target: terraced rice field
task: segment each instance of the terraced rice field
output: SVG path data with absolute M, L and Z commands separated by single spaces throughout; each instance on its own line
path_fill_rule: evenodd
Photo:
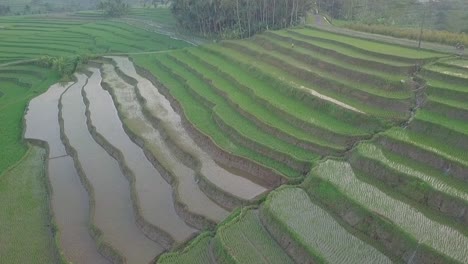
M 129 18 L 121 20 L 103 20 L 94 12 L 79 13 L 62 23 L 60 18 L 7 18 L 0 20 L 8 29 L 0 32 L 11 38 L 0 49 L 1 61 L 35 59 L 42 55 L 99 54 L 90 65 L 81 67 L 70 83 L 56 83 L 59 78 L 48 70 L 29 64 L 0 66 L 0 120 L 15 125 L 0 132 L 11 140 L 0 141 L 11 151 L 0 163 L 0 172 L 24 156 L 26 149 L 21 143 L 21 119 L 9 120 L 14 112 L 20 118 L 27 102 L 32 98 L 24 119 L 24 139 L 37 146 L 30 149 L 23 162 L 35 157 L 35 173 L 44 163 L 50 186 L 52 220 L 36 215 L 34 219 L 53 222 L 55 233 L 38 235 L 50 254 L 41 253 L 45 263 L 63 259 L 76 263 L 389 263 L 468 263 L 468 190 L 468 126 L 466 61 L 428 50 L 419 50 L 327 32 L 321 29 L 306 27 L 264 33 L 249 39 L 192 47 L 186 43 L 139 29 L 126 22 L 151 16 L 150 11 L 133 10 Z M 0 181 L 11 178 L 12 170 L 1 176 Z M 28 167 L 19 163 L 13 170 Z M 12 253 L 8 260 L 21 258 Z M 0 261 L 4 249 L 0 246 Z
M 419 263 L 465 263 L 468 255 L 464 249 L 467 237 L 466 220 L 466 157 L 464 104 L 459 96 L 466 92 L 466 82 L 460 80 L 463 69 L 457 60 L 432 63 L 419 72 L 415 65 L 437 60 L 443 55 L 412 50 L 381 43 L 377 44 L 361 39 L 357 41 L 317 29 L 305 28 L 266 33 L 244 41 L 234 41 L 148 57 L 133 56 L 137 64 L 156 77 L 154 81 L 164 86 L 168 97 L 172 97 L 190 122 L 204 133 L 209 133 L 217 145 L 239 156 L 254 159 L 263 165 L 274 169 L 288 182 L 295 182 L 300 168 L 294 163 L 305 149 L 320 158 L 310 157 L 311 171 L 300 186 L 282 188 L 269 194 L 260 211 L 260 224 L 296 263 L 373 263 L 396 262 Z M 199 256 L 205 247 L 219 263 L 251 263 L 233 253 L 230 246 L 220 240 L 229 221 L 219 226 L 209 244 L 207 236 L 182 251 L 162 256 L 160 262 L 182 259 L 192 254 Z M 323 159 L 327 155 L 346 157 L 348 162 Z M 252 150 L 234 152 L 233 143 Z M 290 156 L 279 160 L 278 153 L 282 148 Z M 207 113 L 205 119 L 190 113 Z M 224 139 L 229 134 L 233 139 L 228 145 Z M 273 160 L 261 160 L 256 157 L 260 154 Z M 250 232 L 261 234 L 256 228 L 250 227 Z M 245 222 L 238 230 L 252 225 Z M 224 131 L 223 138 L 215 129 Z M 258 256 L 255 261 L 262 262 L 263 257 Z M 243 240 L 237 238 L 232 243 Z
M 2 46 L 0 50 L 0 57 L 6 62 L 24 59 L 36 59 L 44 55 L 53 56 L 71 56 L 79 54 L 95 54 L 152 51 L 158 51 L 185 47 L 186 43 L 157 34 L 150 34 L 145 30 L 131 26 L 123 21 L 114 21 L 104 20 L 100 17 L 93 19 L 79 17 L 39 17 L 33 16 L 29 17 L 0 17 L 0 36 L 2 40 Z

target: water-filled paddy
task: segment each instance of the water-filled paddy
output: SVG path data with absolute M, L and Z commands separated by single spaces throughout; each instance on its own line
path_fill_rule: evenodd
M 172 142 L 166 142 L 166 138 L 153 126 L 150 120 L 144 115 L 142 107 L 137 103 L 138 99 L 133 87 L 120 78 L 112 65 L 106 64 L 103 68 L 104 81 L 112 90 L 115 96 L 116 103 L 119 103 L 119 110 L 124 118 L 124 121 L 135 134 L 144 141 L 145 146 L 165 169 L 171 173 L 178 183 L 176 190 L 181 203 L 185 204 L 190 212 L 204 216 L 209 219 L 217 222 L 223 220 L 228 214 L 228 212 L 209 199 L 199 188 L 196 182 L 195 171 L 183 164 L 171 149 L 169 145 Z
M 102 88 L 100 82 L 89 84 L 84 88 L 86 94 L 86 98 L 89 102 L 90 121 L 98 133 L 107 140 L 110 144 L 121 152 L 124 159 L 122 162 L 131 170 L 135 180 L 135 189 L 137 202 L 142 212 L 142 217 L 154 225 L 168 233 L 178 242 L 182 242 L 188 239 L 195 231 L 195 230 L 186 225 L 182 219 L 177 215 L 174 205 L 171 187 L 163 178 L 146 157 L 142 149 L 129 139 L 122 125 L 110 94 Z M 94 69 L 94 73 L 97 74 L 98 70 Z
M 96 245 L 89 234 L 88 224 L 89 218 L 89 202 L 88 195 L 81 183 L 73 162 L 72 158 L 67 155 L 65 148 L 60 138 L 59 113 L 58 103 L 61 95 L 72 84 L 70 83 L 64 86 L 57 84 L 50 87 L 47 92 L 35 98 L 30 102 L 26 116 L 25 114 L 26 125 L 25 138 L 35 139 L 45 141 L 49 147 L 48 168 L 47 172 L 52 189 L 51 203 L 54 217 L 60 231 L 59 236 L 60 245 L 67 259 L 72 262 L 77 263 L 108 263 L 97 251 Z M 75 85 L 79 86 L 83 86 L 85 82 L 85 77 L 79 78 Z
M 197 159 L 201 166 L 200 173 L 209 179 L 208 180 L 222 190 L 235 196 L 246 199 L 251 199 L 261 194 L 268 189 L 238 175 L 234 174 L 220 166 L 189 137 L 182 124 L 179 114 L 174 111 L 169 102 L 148 79 L 146 79 L 137 74 L 131 61 L 126 58 L 114 58 L 120 70 L 125 74 L 135 79 L 138 83 L 136 87 L 143 98 L 145 98 L 145 106 L 157 119 L 162 120 L 163 125 L 172 141 L 177 143 L 178 147 Z
M 63 96 L 61 102 L 63 106 L 61 118 L 63 118 L 63 129 L 70 146 L 76 150 L 76 159 L 82 168 L 85 177 L 93 190 L 94 209 L 91 213 L 93 224 L 102 231 L 102 239 L 118 251 L 127 259 L 128 263 L 148 263 L 163 250 L 160 246 L 146 237 L 136 225 L 134 210 L 132 206 L 129 183 L 121 171 L 118 163 L 100 146 L 96 143 L 87 129 L 84 103 L 81 94 L 83 87 L 76 85 L 71 87 Z M 99 85 L 101 77 L 99 72 L 95 71 L 86 84 L 95 86 Z

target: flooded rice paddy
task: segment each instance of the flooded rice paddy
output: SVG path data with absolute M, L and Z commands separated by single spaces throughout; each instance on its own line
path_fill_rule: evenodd
M 95 244 L 88 231 L 89 213 L 89 202 L 88 195 L 80 180 L 71 157 L 67 155 L 65 148 L 60 137 L 60 129 L 58 117 L 59 113 L 58 105 L 60 97 L 71 84 L 63 86 L 59 84 L 50 87 L 48 91 L 32 100 L 29 105 L 27 114 L 25 116 L 26 125 L 25 138 L 45 141 L 49 147 L 48 172 L 49 180 L 52 188 L 51 203 L 52 209 L 54 213 L 54 219 L 60 231 L 59 236 L 60 245 L 68 260 L 74 263 L 108 263 L 98 252 Z M 85 82 L 85 78 L 83 77 L 78 79 L 76 86 L 83 86 Z
M 115 96 L 115 100 L 119 105 L 119 109 L 124 117 L 124 123 L 128 124 L 129 128 L 145 142 L 145 146 L 155 157 L 162 166 L 173 175 L 178 183 L 175 190 L 181 203 L 187 206 L 188 210 L 195 214 L 204 216 L 209 219 L 218 222 L 222 220 L 228 215 L 227 211 L 208 198 L 199 188 L 196 182 L 196 174 L 194 170 L 185 165 L 169 146 L 173 142 L 168 142 L 158 129 L 154 127 L 149 119 L 144 115 L 142 107 L 137 102 L 138 99 L 133 86 L 127 83 L 117 75 L 113 66 L 109 64 L 103 66 L 104 82 L 111 87 Z
M 92 188 L 94 209 L 91 213 L 91 221 L 102 233 L 102 240 L 118 251 L 130 263 L 148 263 L 164 250 L 160 246 L 146 237 L 136 225 L 134 210 L 131 199 L 129 183 L 120 169 L 118 162 L 114 159 L 99 145 L 95 142 L 87 128 L 85 112 L 85 106 L 82 96 L 82 86 L 74 85 L 62 97 L 62 108 L 63 130 L 70 145 L 76 152 L 76 158 L 82 168 L 84 175 Z M 100 72 L 95 70 L 85 85 L 98 86 L 101 80 Z
M 162 121 L 162 126 L 166 129 L 168 134 L 172 141 L 176 143 L 184 152 L 188 153 L 200 162 L 200 173 L 209 179 L 209 181 L 224 191 L 233 195 L 233 196 L 251 199 L 261 194 L 268 189 L 238 175 L 231 173 L 220 166 L 190 138 L 182 125 L 181 118 L 174 110 L 171 106 L 169 101 L 165 98 L 151 82 L 137 74 L 132 62 L 128 58 L 118 57 L 113 57 L 119 69 L 126 75 L 136 80 L 138 91 L 145 100 L 145 106 L 153 116 Z
M 218 223 L 226 218 L 230 212 L 222 206 L 223 202 L 209 197 L 199 186 L 200 176 L 209 183 L 211 188 L 241 201 L 249 201 L 266 192 L 267 188 L 249 180 L 249 174 L 241 170 L 227 168 L 216 162 L 190 137 L 182 124 L 182 119 L 167 100 L 150 81 L 139 75 L 128 58 L 113 57 L 116 67 L 110 63 L 105 63 L 99 68 L 88 68 L 85 73 L 75 74 L 75 80 L 65 85 L 57 84 L 50 87 L 48 91 L 32 100 L 25 118 L 26 125 L 25 138 L 41 145 L 45 142 L 49 150 L 48 175 L 52 188 L 51 204 L 57 226 L 60 249 L 68 261 L 75 263 L 108 263 L 107 257 L 116 254 L 129 263 L 150 263 L 173 243 L 184 243 L 199 232 L 191 217 L 204 219 L 212 223 Z M 156 234 L 165 237 L 159 240 L 152 232 L 149 236 L 146 224 L 157 230 Z M 167 237 L 169 244 L 159 243 Z
M 100 79 L 98 83 L 89 83 L 84 89 L 86 94 L 86 98 L 89 102 L 90 121 L 98 133 L 104 137 L 109 143 L 121 152 L 126 166 L 133 172 L 135 179 L 135 186 L 138 202 L 142 211 L 142 215 L 146 220 L 170 234 L 176 241 L 182 242 L 188 239 L 196 230 L 187 226 L 183 220 L 179 218 L 174 207 L 171 187 L 163 178 L 146 157 L 142 149 L 132 142 L 125 132 L 113 102 L 111 95 L 101 87 Z M 94 74 L 98 74 L 98 69 L 93 69 Z

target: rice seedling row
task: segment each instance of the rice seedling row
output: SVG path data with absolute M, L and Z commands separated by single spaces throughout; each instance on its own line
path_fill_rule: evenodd
M 312 259 L 319 261 L 330 263 L 391 263 L 390 259 L 381 253 L 376 249 L 355 237 L 337 223 L 334 218 L 312 201 L 303 189 L 295 187 L 283 187 L 272 192 L 268 197 L 261 210 L 262 216 L 262 221 L 269 231 L 281 243 L 286 250 L 288 250 L 288 240 L 284 238 L 285 235 L 305 251 L 301 254 L 296 251 L 291 252 L 293 257 L 298 263 L 306 262 Z
M 166 67 L 167 61 L 164 57 L 164 55 L 156 55 L 146 60 L 140 56 L 132 56 L 138 64 L 148 70 L 162 83 L 168 88 L 170 92 L 183 106 L 183 110 L 188 120 L 200 131 L 211 138 L 216 145 L 234 155 L 246 158 L 269 168 L 275 168 L 276 173 L 282 172 L 285 175 L 297 175 L 295 172 L 282 166 L 278 166 L 277 162 L 258 154 L 249 149 L 235 144 L 226 137 L 218 128 L 212 117 L 211 111 L 202 104 L 199 100 L 194 98 L 193 93 L 187 90 L 188 88 L 171 76 L 169 68 Z
M 466 262 L 468 257 L 463 250 L 467 247 L 468 238 L 461 233 L 449 226 L 441 224 L 428 218 L 412 207 L 400 201 L 393 199 L 373 186 L 359 180 L 354 173 L 350 165 L 346 162 L 329 160 L 321 164 L 314 168 L 315 176 L 332 184 L 342 192 L 350 199 L 356 202 L 368 210 L 375 212 L 383 216 L 401 228 L 415 238 L 419 240 L 419 243 L 427 245 L 455 260 L 462 262 Z
M 194 61 L 187 60 L 185 56 L 180 55 L 176 57 L 183 65 L 188 70 L 197 74 L 202 78 L 212 78 L 205 81 L 212 83 L 206 83 L 207 88 L 213 88 L 215 93 L 221 95 L 211 102 L 216 105 L 213 109 L 214 113 L 214 117 L 221 129 L 225 126 L 228 126 L 231 132 L 242 138 L 240 141 L 248 141 L 245 143 L 240 143 L 247 147 L 249 145 L 254 146 L 258 150 L 264 149 L 263 154 L 279 161 L 279 162 L 298 163 L 295 167 L 301 168 L 310 162 L 319 157 L 309 152 L 273 138 L 267 133 L 263 132 L 254 124 L 245 119 L 242 115 L 237 112 L 231 105 L 237 105 L 237 102 L 226 102 L 221 93 L 232 95 L 235 88 L 231 87 L 231 91 L 224 90 L 229 88 L 229 83 L 224 80 L 220 80 L 214 75 L 209 74 L 209 70 L 205 69 Z M 249 97 L 243 97 L 247 104 L 249 104 Z M 255 105 L 255 102 L 250 102 L 250 105 Z M 277 157 L 274 153 L 278 153 L 279 157 Z M 236 136 L 230 135 L 234 139 Z M 172 54 L 174 57 L 176 54 Z
M 254 112 L 256 102 L 248 95 L 244 93 L 239 89 L 231 84 L 228 80 L 224 79 L 217 74 L 217 72 L 213 72 L 207 67 L 193 59 L 185 53 L 172 53 L 171 55 L 176 57 L 178 60 L 183 61 L 185 67 L 190 69 L 192 71 L 197 72 L 202 76 L 208 80 L 210 80 L 213 86 L 207 85 L 218 90 L 216 92 L 219 96 L 214 103 L 226 110 L 227 104 L 221 94 L 229 95 L 228 96 L 232 101 L 231 105 L 244 105 L 248 110 L 245 110 L 250 113 Z M 310 152 L 293 148 L 290 147 L 290 151 L 285 151 L 292 154 L 296 157 L 304 161 L 314 159 L 310 156 Z M 274 121 L 272 114 L 268 116 L 266 112 L 262 111 L 259 116 L 267 115 L 268 119 L 271 117 Z M 238 114 L 236 119 L 241 122 L 241 115 Z M 250 124 L 250 129 L 259 129 L 255 127 Z M 282 149 L 285 147 L 278 146 L 277 149 Z M 257 141 L 263 141 L 259 138 L 256 138 Z M 246 133 L 246 135 L 250 135 L 253 133 Z M 248 106 L 253 106 L 249 109 Z M 217 111 L 221 113 L 224 111 Z
M 322 101 L 328 101 L 328 105 L 334 104 L 336 106 L 323 107 L 326 103 L 317 104 L 322 107 L 322 111 L 327 110 L 327 115 L 334 115 L 343 114 L 348 117 L 347 120 L 353 120 L 357 118 L 365 119 L 367 118 L 358 112 L 371 113 L 377 116 L 381 116 L 385 117 L 391 115 L 391 112 L 380 109 L 370 107 L 362 103 L 362 98 L 349 96 L 343 92 L 344 88 L 337 85 L 330 86 L 332 83 L 323 83 L 319 85 L 316 83 L 317 79 L 312 82 L 296 77 L 284 70 L 291 70 L 281 61 L 276 60 L 276 62 L 282 69 L 271 65 L 272 62 L 267 63 L 251 56 L 246 56 L 245 50 L 237 50 L 230 47 L 221 47 L 210 46 L 209 49 L 225 56 L 228 56 L 229 60 L 249 69 L 262 73 L 260 77 L 267 78 L 275 78 L 277 82 L 282 83 L 286 91 L 305 101 L 317 102 Z M 310 72 L 306 71 L 302 71 L 303 78 L 308 78 Z M 346 110 L 353 110 L 351 111 L 339 111 L 340 108 Z
M 377 69 L 386 71 L 388 75 L 396 75 L 409 72 L 412 68 L 411 64 L 400 63 L 386 60 L 378 57 L 373 57 L 366 54 L 357 52 L 351 49 L 318 40 L 307 39 L 305 36 L 301 37 L 300 33 L 295 33 L 288 30 L 283 31 L 269 32 L 265 33 L 265 35 L 271 38 L 289 42 L 308 50 L 317 52 L 326 55 L 324 57 L 330 60 L 340 60 L 347 63 L 353 64 L 357 64 L 361 67 L 367 70 L 371 69 L 375 70 Z
M 212 110 L 204 106 L 204 107 L 208 113 L 209 119 L 203 122 L 206 123 L 208 120 L 212 125 L 209 135 L 216 141 L 216 139 L 212 133 L 218 134 L 219 138 L 223 138 L 230 143 L 223 146 L 226 146 L 231 150 L 243 150 L 239 153 L 246 153 L 240 156 L 245 156 L 245 154 L 250 153 L 247 157 L 250 159 L 255 160 L 267 166 L 279 171 L 285 175 L 293 178 L 298 177 L 300 173 L 285 165 L 262 155 L 256 151 L 250 148 L 246 148 L 233 143 L 226 135 L 219 130 L 217 125 L 212 118 Z M 164 59 L 163 56 L 158 56 L 158 60 L 163 63 L 172 70 L 175 78 L 182 78 L 181 83 L 177 84 L 183 86 L 185 81 L 187 84 L 187 89 L 192 92 L 191 94 L 195 93 L 195 95 L 199 100 L 207 100 L 204 104 L 212 104 L 212 99 L 207 99 L 210 97 L 217 97 L 218 95 L 206 89 L 197 89 L 192 87 L 203 87 L 203 81 L 199 79 L 191 73 L 188 73 L 175 63 L 169 59 Z M 192 122 L 197 126 L 201 123 L 196 122 Z M 199 102 L 203 105 L 203 101 Z M 236 146 L 233 148 L 228 146 Z
M 203 264 L 207 264 L 212 263 L 211 260 L 210 245 L 212 237 L 210 232 L 204 232 L 198 236 L 187 246 L 181 250 L 169 253 L 163 255 L 158 259 L 157 263 L 164 264 L 175 264 L 184 263 Z
M 394 74 L 389 74 L 380 70 L 363 68 L 358 65 L 346 63 L 341 57 L 335 58 L 315 52 L 311 52 L 310 49 L 305 48 L 288 43 L 287 39 L 280 39 L 274 38 L 269 35 L 264 34 L 255 37 L 256 42 L 268 49 L 276 50 L 280 53 L 293 57 L 306 64 L 312 68 L 313 64 L 320 64 L 320 67 L 315 67 L 314 71 L 320 72 L 320 70 L 324 70 L 331 71 L 337 74 L 351 82 L 364 82 L 369 83 L 367 88 L 371 88 L 376 86 L 381 89 L 393 91 L 396 90 L 401 90 L 401 86 L 400 82 L 401 78 L 406 76 Z M 304 56 L 301 61 L 301 56 Z
M 188 51 L 188 56 L 192 56 L 196 60 L 217 73 L 217 75 L 221 75 L 225 80 L 229 80 L 231 85 L 235 85 L 234 89 L 239 93 L 246 94 L 256 101 L 256 104 L 245 104 L 244 106 L 248 113 L 254 115 L 254 118 L 272 126 L 282 131 L 287 135 L 291 135 L 298 139 L 326 148 L 333 149 L 330 151 L 336 151 L 343 147 L 329 141 L 325 141 L 294 127 L 283 119 L 274 114 L 269 111 L 264 110 L 264 108 L 270 109 L 274 111 L 277 107 L 273 100 L 283 101 L 292 106 L 292 99 L 287 98 L 281 93 L 275 92 L 272 88 L 253 76 L 249 76 L 246 71 L 235 65 L 224 63 L 223 58 L 211 53 L 193 49 Z M 305 113 L 309 112 L 301 104 L 297 103 L 295 107 L 296 112 L 303 111 Z M 238 98 L 237 104 L 242 105 L 246 102 Z M 259 102 L 262 102 L 263 107 L 258 105 Z
M 394 45 L 374 41 L 355 38 L 339 34 L 329 32 L 312 27 L 306 27 L 306 28 L 294 30 L 295 31 L 309 36 L 313 36 L 317 38 L 325 39 L 328 41 L 333 41 L 341 44 L 345 44 L 361 50 L 364 52 L 372 52 L 383 57 L 387 56 L 398 61 L 415 62 L 418 60 L 432 59 L 442 57 L 443 54 L 432 52 L 433 51 L 420 50 Z M 398 53 L 398 56 L 394 55 Z
M 300 126 L 304 129 L 316 127 L 316 128 L 326 130 L 330 133 L 339 137 L 361 136 L 368 133 L 366 125 L 371 122 L 365 122 L 369 117 L 362 114 L 356 114 L 355 111 L 346 111 L 345 107 L 338 105 L 330 106 L 329 111 L 331 112 L 326 112 L 299 104 L 294 98 L 282 97 L 285 99 L 279 100 L 266 100 L 268 101 L 277 102 L 278 107 L 290 115 L 290 117 L 296 117 L 304 123 Z M 222 48 L 222 50 L 218 50 L 218 47 L 211 46 L 209 50 L 214 50 L 220 54 L 224 53 L 231 61 L 240 61 L 240 63 L 245 63 L 245 67 L 254 70 L 259 63 L 257 58 L 247 57 L 241 52 L 233 50 L 229 48 Z M 339 108 L 344 114 L 351 118 L 359 118 L 363 119 L 360 127 L 354 126 L 352 123 L 341 120 L 337 117 L 333 116 L 333 110 L 338 110 Z M 277 80 L 293 84 L 294 89 L 307 89 L 304 87 L 300 86 L 294 81 L 290 82 L 290 79 L 284 78 L 285 74 L 280 71 L 276 70 L 276 72 L 274 71 L 266 74 L 266 78 L 271 77 L 275 72 Z M 262 63 L 260 72 L 268 70 L 273 67 L 263 69 L 263 67 L 268 67 L 266 63 Z M 292 111 L 295 109 L 300 110 L 301 111 Z M 268 93 L 271 95 L 274 91 Z M 375 122 L 372 126 L 376 126 Z
M 219 227 L 213 240 L 213 253 L 218 263 L 272 263 L 291 264 L 295 262 L 287 255 L 263 227 L 259 220 L 257 211 L 247 207 L 241 210 L 237 216 Z

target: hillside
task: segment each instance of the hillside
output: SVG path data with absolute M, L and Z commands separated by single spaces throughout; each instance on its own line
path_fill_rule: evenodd
M 174 20 L 155 30 L 150 26 L 163 23 L 164 18 L 141 21 L 155 13 L 170 17 L 168 11 L 135 9 L 128 18 L 104 20 L 95 12 L 81 12 L 69 16 L 29 17 L 6 17 L 0 19 L 0 37 L 5 40 L 0 48 L 0 98 L 1 146 L 0 211 L 10 211 L 35 203 L 27 221 L 20 221 L 27 212 L 0 217 L 1 223 L 14 228 L 0 230 L 0 256 L 0 262 L 57 262 L 65 260 L 77 263 L 462 263 L 468 262 L 468 177 L 468 103 L 468 61 L 448 54 L 332 32 L 320 27 L 306 26 L 262 33 L 245 40 L 232 40 L 197 46 L 159 33 L 174 27 Z M 74 56 L 90 54 L 91 62 L 81 65 L 70 82 L 63 83 L 53 70 L 40 67 L 34 61 L 43 56 Z M 22 199 L 15 199 L 18 189 L 25 193 Z M 35 243 L 26 243 L 29 231 Z

